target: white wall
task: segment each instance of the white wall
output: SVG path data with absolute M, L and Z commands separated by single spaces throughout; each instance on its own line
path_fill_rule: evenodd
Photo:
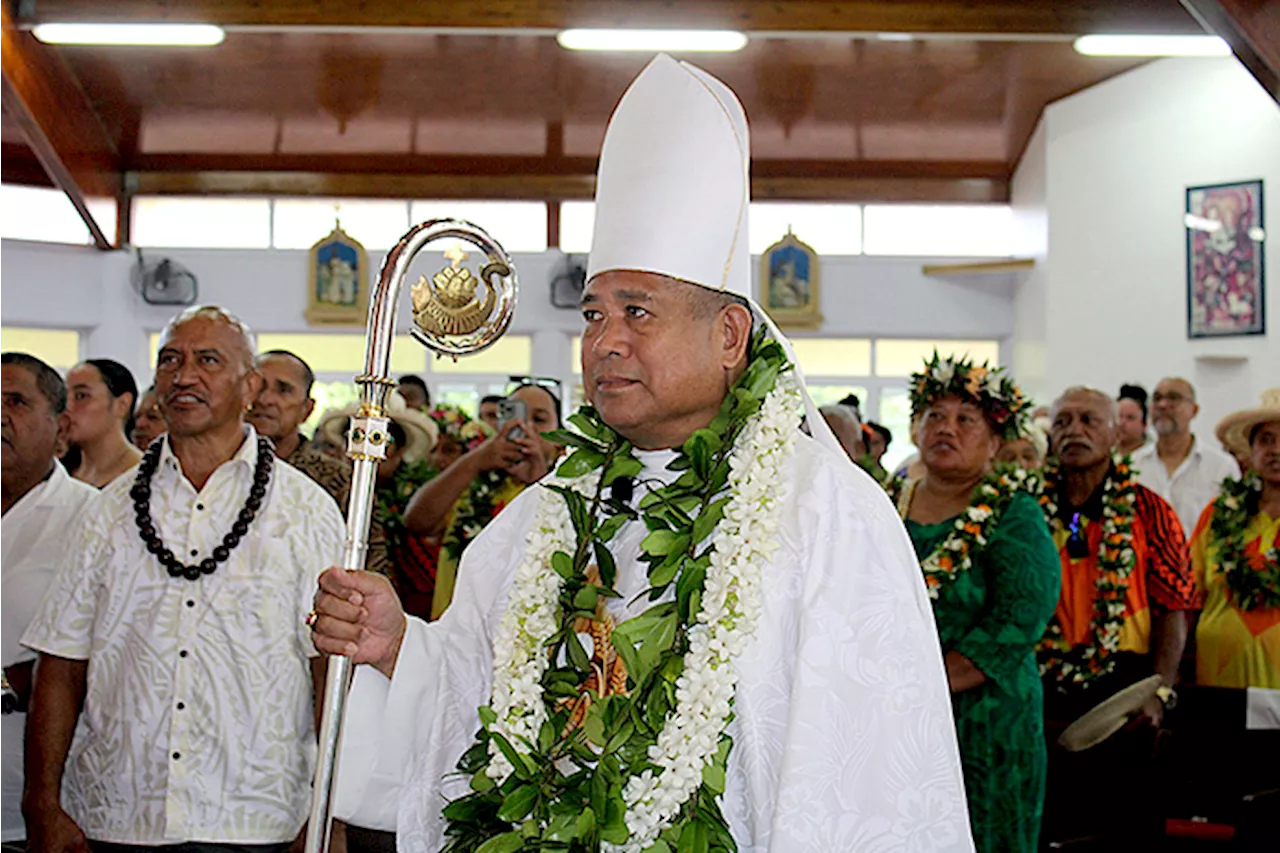
M 177 309 L 146 305 L 131 289 L 128 276 L 134 258 L 127 253 L 17 241 L 1 241 L 0 246 L 0 315 L 6 325 L 80 328 L 86 333 L 82 347 L 84 357 L 115 357 L 142 376 L 149 374 L 148 335 L 162 328 Z M 1011 340 L 1013 328 L 1013 285 L 1009 276 L 973 276 L 949 280 L 923 276 L 921 266 L 946 259 L 862 257 L 831 257 L 821 262 L 824 325 L 816 334 L 832 336 L 942 337 Z M 317 331 L 306 325 L 307 253 L 302 251 L 254 250 L 154 250 L 187 266 L 199 278 L 200 302 L 224 305 L 259 332 Z M 557 252 L 514 256 L 522 288 L 511 332 L 534 335 L 534 373 L 570 379 L 571 338 L 581 330 L 579 312 L 550 306 L 548 281 L 561 259 Z M 411 281 L 439 259 L 423 251 L 411 273 Z M 402 331 L 407 331 L 412 317 L 406 303 L 397 317 Z M 370 253 L 371 266 L 380 265 L 383 253 Z
M 1275 288 L 1280 260 L 1274 235 L 1264 246 L 1266 273 L 1272 289 L 1267 307 L 1267 336 L 1188 340 L 1186 334 L 1186 268 L 1183 217 L 1186 187 L 1261 178 L 1270 197 L 1270 235 L 1280 232 L 1276 201 L 1280 186 L 1280 108 L 1235 59 L 1173 59 L 1153 62 L 1050 106 L 1014 179 L 1013 202 L 1028 220 L 1043 215 L 1048 225 L 1043 280 L 1024 281 L 1015 301 L 1018 327 L 1015 367 L 1041 393 L 1054 393 L 1071 384 L 1086 383 L 1114 392 L 1123 381 L 1139 381 L 1149 388 L 1164 375 L 1183 375 L 1197 385 L 1202 411 L 1195 428 L 1207 437 L 1223 414 L 1255 403 L 1260 390 L 1280 383 L 1280 294 Z M 1045 354 L 1042 377 L 1037 360 L 1040 346 Z

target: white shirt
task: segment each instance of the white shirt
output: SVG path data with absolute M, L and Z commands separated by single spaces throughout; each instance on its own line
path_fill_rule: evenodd
M 52 474 L 12 505 L 0 524 L 0 578 L 2 607 L 0 653 L 3 667 L 35 659 L 35 654 L 20 645 L 19 639 L 35 614 L 56 571 L 63 563 L 67 539 L 66 532 L 79 517 L 86 503 L 98 493 L 94 488 L 69 476 L 61 464 L 54 462 Z M 23 743 L 26 713 L 10 713 L 0 718 L 2 741 L 2 797 L 0 803 L 0 839 L 7 842 L 25 839 L 25 828 L 20 809 L 23 781 Z
M 1184 533 L 1189 541 L 1203 509 L 1218 496 L 1224 478 L 1240 478 L 1238 463 L 1228 454 L 1194 438 L 1189 454 L 1170 476 L 1164 463 L 1158 455 L 1157 443 L 1153 441 L 1135 451 L 1132 458 L 1138 481 L 1164 498 L 1174 509 L 1182 524 Z
M 739 675 L 723 812 L 742 853 L 803 853 L 807 851 L 970 851 L 972 847 L 948 687 L 932 612 L 909 540 L 883 489 L 845 460 L 802 435 L 788 470 L 779 549 L 764 571 L 765 598 L 756 640 L 736 663 Z M 466 793 L 468 780 L 449 775 L 480 726 L 476 709 L 490 700 L 493 640 L 543 487 L 529 488 L 497 517 L 464 553 L 454 602 L 441 620 L 430 625 L 411 618 L 392 681 L 368 666 L 358 667 L 348 707 L 335 809 L 338 816 L 364 826 L 397 830 L 401 853 L 435 853 L 442 845 L 444 803 Z M 645 525 L 632 521 L 610 544 L 619 568 L 617 609 L 622 619 L 651 605 L 646 599 L 627 607 L 646 582 L 638 551 Z M 644 454 L 644 478 L 672 479 L 665 467 L 671 453 Z
M 339 559 L 345 528 L 334 500 L 303 473 L 276 459 L 264 501 L 247 534 L 215 572 L 194 582 L 171 576 L 140 540 L 129 493 L 135 478 L 123 476 L 108 486 L 90 509 L 78 534 L 78 558 L 61 571 L 23 642 L 40 652 L 90 662 L 85 703 L 66 764 L 62 804 L 91 840 L 148 845 L 179 842 L 274 843 L 294 839 L 308 812 L 315 751 L 310 657 L 316 654 L 303 619 L 311 605 L 319 573 Z M 167 440 L 152 484 L 151 513 L 163 542 L 184 562 L 195 563 L 209 555 L 231 528 L 248 495 L 258 454 L 256 433 L 247 428 L 247 438 L 234 458 L 218 467 L 200 492 L 185 478 Z

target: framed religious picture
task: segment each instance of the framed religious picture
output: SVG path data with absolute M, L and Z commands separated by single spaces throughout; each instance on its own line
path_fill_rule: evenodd
M 1188 338 L 1197 338 L 1265 334 L 1265 309 L 1263 180 L 1187 188 L 1185 214 L 1187 270 Z
M 815 329 L 821 327 L 819 263 L 817 253 L 788 230 L 788 234 L 763 252 L 761 263 L 761 275 L 762 305 L 780 328 Z
M 334 230 L 310 248 L 308 305 L 305 316 L 310 325 L 347 325 L 364 326 L 367 320 L 370 285 L 370 272 L 365 248 L 335 223 Z

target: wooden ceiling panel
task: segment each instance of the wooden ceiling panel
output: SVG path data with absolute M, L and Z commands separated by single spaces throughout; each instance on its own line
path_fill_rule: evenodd
M 34 21 L 154 21 L 199 22 L 233 26 L 425 27 L 559 29 L 574 27 L 732 28 L 750 31 L 826 31 L 1049 34 L 1103 32 L 1200 32 L 1187 13 L 1171 0 L 1076 0 L 985 0 L 981 2 L 939 2 L 935 0 L 857 0 L 677 0 L 488 0 L 482 3 L 453 0 L 364 0 L 355 4 L 349 0 L 121 0 L 41 0 L 35 6 Z
M 637 3 L 614 0 L 504 0 L 489 3 L 298 0 L 199 2 L 195 0 L 39 0 L 35 20 L 198 20 L 233 26 L 221 46 L 191 49 L 67 47 L 57 49 L 81 85 L 118 153 L 121 170 L 136 174 L 139 191 L 298 192 L 380 196 L 396 192 L 396 174 L 453 198 L 471 191 L 501 197 L 587 198 L 608 115 L 647 55 L 574 53 L 560 49 L 549 32 L 567 25 L 735 26 L 756 33 L 743 52 L 694 58 L 739 93 L 752 124 L 755 188 L 769 198 L 926 198 L 934 192 L 938 201 L 1007 196 L 1009 178 L 1045 105 L 1137 65 L 1137 61 L 1081 57 L 1071 49 L 1070 34 L 1103 30 L 1187 32 L 1198 28 L 1176 0 L 940 2 L 811 2 L 807 0 L 692 0 Z M 889 42 L 866 35 L 875 31 L 972 34 Z M 1009 33 L 1039 34 L 1040 39 L 1010 39 Z
M 266 153 L 381 153 L 530 155 L 540 150 L 547 125 L 564 126 L 566 151 L 594 154 L 615 101 L 647 59 L 642 56 L 567 54 L 546 37 L 407 34 L 393 37 L 288 33 L 232 33 L 219 48 L 192 51 L 62 48 L 111 128 L 138 128 L 116 137 L 126 158 L 154 153 L 205 152 Z M 737 55 L 701 57 L 699 63 L 734 88 L 745 104 L 764 157 L 951 160 L 1010 160 L 1020 151 L 1043 104 L 1133 66 L 1136 62 L 1080 58 L 1067 44 L 946 41 L 874 43 L 851 39 L 797 38 L 760 39 Z M 113 81 L 100 93 L 97 80 Z

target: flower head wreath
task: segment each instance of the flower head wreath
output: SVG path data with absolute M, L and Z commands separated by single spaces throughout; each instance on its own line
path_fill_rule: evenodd
M 468 451 L 473 449 L 493 435 L 493 430 L 484 422 L 474 419 L 459 407 L 451 404 L 440 404 L 426 413 L 437 425 L 440 437 L 451 439 Z
M 1020 436 L 1030 402 L 1003 369 L 990 367 L 988 363 L 977 365 L 965 358 L 948 357 L 944 358 L 935 351 L 931 360 L 926 362 L 924 370 L 911 376 L 911 401 L 913 415 L 920 414 L 938 398 L 952 394 L 982 409 L 1003 440 L 1014 440 Z

